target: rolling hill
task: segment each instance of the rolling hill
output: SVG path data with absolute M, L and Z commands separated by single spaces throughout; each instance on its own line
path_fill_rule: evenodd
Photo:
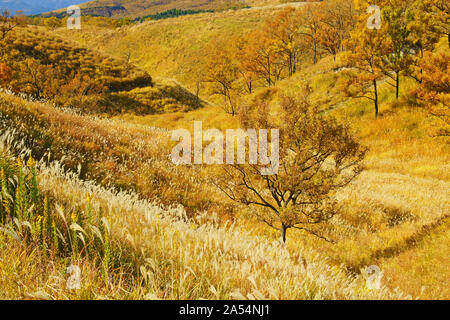
M 432 115 L 414 93 L 422 86 L 416 80 L 402 76 L 399 97 L 385 75 L 378 80 L 380 112 L 375 118 L 371 101 L 345 95 L 340 84 L 353 70 L 345 64 L 344 52 L 335 55 L 320 51 L 314 64 L 310 50 L 298 61 L 296 71 L 271 85 L 257 83 L 251 92 L 242 93 L 242 111 L 254 106 L 274 118 L 289 98 L 304 94 L 320 115 L 340 123 L 368 149 L 364 162 L 365 169 L 356 179 L 333 194 L 340 213 L 322 225 L 310 227 L 322 237 L 301 228 L 289 231 L 287 243 L 278 243 L 279 233 L 256 218 L 249 207 L 237 205 L 215 187 L 214 181 L 223 171 L 208 165 L 176 165 L 171 160 L 171 130 L 182 128 L 191 131 L 194 121 L 203 121 L 203 128 L 225 130 L 239 127 L 243 112 L 236 116 L 224 111 L 222 103 L 207 86 L 199 91 L 198 82 L 211 57 L 210 44 L 221 36 L 232 40 L 262 28 L 266 19 L 274 19 L 281 8 L 276 1 L 264 3 L 257 0 L 251 3 L 262 6 L 243 10 L 227 10 L 113 27 L 84 23 L 81 31 L 32 25 L 15 29 L 1 51 L 0 76 L 9 77 L 8 67 L 16 71 L 10 84 L 28 79 L 34 70 L 43 70 L 46 88 L 53 89 L 52 77 L 63 71 L 72 80 L 59 87 L 85 87 L 73 81 L 79 72 L 90 81 L 104 85 L 104 89 L 93 94 L 68 96 L 81 103 L 56 103 L 50 99 L 38 99 L 24 91 L 0 90 L 0 231 L 0 298 L 19 299 L 413 299 L 448 299 L 450 295 L 448 252 L 450 245 L 450 157 L 448 136 L 434 136 L 431 130 L 442 126 L 442 120 Z M 218 4 L 214 1 L 98 1 L 84 4 L 85 10 L 102 10 L 114 17 L 142 15 L 166 10 L 173 3 L 195 10 Z M 70 263 L 80 267 L 82 276 L 80 290 L 67 290 L 65 270 Z M 448 52 L 447 39 L 443 38 L 426 52 L 435 58 L 439 52 Z M 380 268 L 379 288 L 371 288 L 369 267 Z M 441 81 L 434 73 L 434 78 L 426 80 L 436 85 Z M 436 74 L 449 71 L 448 57 L 443 71 L 435 70 Z M 111 8 L 120 8 L 122 13 L 112 14 Z M 66 97 L 57 91 L 56 100 Z M 203 103 L 199 97 L 215 103 Z M 36 68 L 19 68 L 27 64 Z
M 386 281 L 392 281 L 391 288 L 399 287 L 405 292 L 424 298 L 442 298 L 448 296 L 446 273 L 441 253 L 448 245 L 445 228 L 449 218 L 444 209 L 448 207 L 448 156 L 448 141 L 430 136 L 427 128 L 440 125 L 421 109 L 411 104 L 409 94 L 417 84 L 413 81 L 406 80 L 399 100 L 386 82 L 380 84 L 382 109 L 379 119 L 374 119 L 369 102 L 358 99 L 345 99 L 335 82 L 343 76 L 339 59 L 333 60 L 332 56 L 326 56 L 313 65 L 310 60 L 304 61 L 293 76 L 278 83 L 272 88 L 259 90 L 255 95 L 265 96 L 266 100 L 276 104 L 279 96 L 301 90 L 301 82 L 308 81 L 312 88 L 312 98 L 332 114 L 346 122 L 357 132 L 360 138 L 370 149 L 366 163 L 367 171 L 340 196 L 348 211 L 339 223 L 350 228 L 342 231 L 340 245 L 317 244 L 316 239 L 299 236 L 294 241 L 299 249 L 303 246 L 315 248 L 338 264 L 342 263 L 354 270 L 376 261 L 386 272 Z M 87 26 L 74 39 L 88 46 L 115 56 L 120 56 L 125 51 L 130 52 L 133 62 L 145 70 L 152 70 L 155 75 L 174 78 L 194 89 L 194 73 L 201 68 L 202 58 L 198 52 L 204 52 L 208 42 L 222 34 L 235 36 L 258 28 L 265 19 L 278 11 L 273 8 L 229 11 L 148 22 L 122 28 L 119 32 Z M 220 108 L 207 107 L 185 113 L 174 113 L 143 116 L 121 116 L 121 119 L 146 126 L 170 129 L 181 127 L 189 127 L 194 120 L 202 120 L 205 125 L 222 129 L 235 126 L 235 119 L 220 112 Z M 68 36 L 70 31 L 60 28 L 59 34 Z M 435 264 L 422 257 L 428 253 Z M 445 42 L 439 46 L 445 49 Z M 417 256 L 421 259 L 410 259 Z
M 39 1 L 31 0 L 0 0 L 0 9 L 7 9 L 13 13 L 19 10 L 23 11 L 26 15 L 33 14 L 37 14 L 50 11 L 85 2 L 86 1 L 80 0 L 43 0 Z
M 206 10 L 222 11 L 223 10 L 244 8 L 250 6 L 265 6 L 281 4 L 287 2 L 282 0 L 163 0 L 159 1 L 149 0 L 94 0 L 80 5 L 82 11 L 82 15 L 95 15 L 107 17 L 118 18 L 129 17 L 134 18 L 157 14 L 171 9 L 188 10 L 195 10 L 199 11 Z M 64 10 L 56 10 L 48 15 L 60 14 Z
M 171 110 L 188 110 L 201 106 L 202 102 L 194 95 L 175 83 L 168 81 L 160 81 L 155 83 L 149 73 L 127 62 L 122 58 L 113 58 L 61 38 L 42 28 L 19 28 L 14 30 L 5 42 L 7 54 L 4 59 L 14 73 L 27 72 L 29 77 L 20 77 L 10 84 L 10 88 L 17 93 L 25 93 L 37 98 L 43 98 L 65 106 L 69 106 L 90 113 L 120 113 L 130 109 L 137 113 L 146 114 Z M 49 90 L 44 88 L 46 84 L 52 83 L 55 89 Z

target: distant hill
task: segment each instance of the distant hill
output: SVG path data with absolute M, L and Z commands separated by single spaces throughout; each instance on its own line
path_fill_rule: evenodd
M 62 106 L 70 106 L 80 110 L 85 113 L 117 114 L 127 112 L 138 114 L 149 114 L 190 110 L 203 106 L 203 102 L 178 84 L 165 81 L 154 82 L 151 76 L 145 71 L 119 58 L 110 57 L 68 41 L 42 28 L 26 28 L 16 28 L 2 44 L 8 53 L 3 59 L 7 66 L 12 69 L 13 74 L 20 73 L 7 85 L 15 92 L 25 93 L 34 97 L 47 99 Z M 23 76 L 24 72 L 32 74 L 31 78 Z M 76 91 L 83 86 L 86 90 Z M 46 81 L 39 80 L 46 78 Z
M 7 9 L 13 14 L 19 10 L 23 11 L 26 15 L 33 14 L 37 14 L 55 10 L 67 7 L 71 5 L 79 4 L 87 1 L 85 0 L 42 0 L 38 1 L 34 0 L 0 0 L 0 9 Z
M 119 5 L 114 5 L 110 6 L 86 7 L 81 7 L 81 16 L 95 16 L 119 18 L 123 17 L 128 16 L 128 11 L 123 6 Z M 42 16 L 47 17 L 55 16 L 59 18 L 63 18 L 68 15 L 66 11 L 64 7 L 64 9 L 54 10 L 56 11 L 46 12 L 38 15 Z
M 246 1 L 242 0 L 157 0 L 159 1 L 151 0 L 94 0 L 80 5 L 82 11 L 82 15 L 96 15 L 108 17 L 119 18 L 127 16 L 133 18 L 157 14 L 172 9 L 191 10 L 218 10 L 234 8 L 241 8 L 246 6 Z M 62 10 L 57 10 L 51 14 L 57 14 L 62 12 Z M 64 6 L 59 7 L 64 9 Z

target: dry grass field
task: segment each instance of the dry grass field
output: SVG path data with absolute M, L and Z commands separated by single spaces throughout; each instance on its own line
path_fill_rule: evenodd
M 0 298 L 9 299 L 442 299 L 450 299 L 450 269 L 448 252 L 450 247 L 450 145 L 448 135 L 436 134 L 448 127 L 447 118 L 430 111 L 430 103 L 449 113 L 447 84 L 450 61 L 446 60 L 442 78 L 431 80 L 443 84 L 437 99 L 427 104 L 419 99 L 424 84 L 402 74 L 398 99 L 387 75 L 378 77 L 378 116 L 374 118 L 373 101 L 345 94 L 340 83 L 350 77 L 346 52 L 339 52 L 334 56 L 321 49 L 315 64 L 309 51 L 298 59 L 296 71 L 268 87 L 260 80 L 254 90 L 239 95 L 242 106 L 268 106 L 269 116 L 276 117 L 287 97 L 296 97 L 309 86 L 309 101 L 325 119 L 333 119 L 348 130 L 367 151 L 363 162 L 364 170 L 350 183 L 332 194 L 340 213 L 313 228 L 313 232 L 289 229 L 286 244 L 280 243 L 279 232 L 256 218 L 250 207 L 230 200 L 212 182 L 223 174 L 217 166 L 199 165 L 176 165 L 170 160 L 172 130 L 182 128 L 193 131 L 193 121 L 203 121 L 203 128 L 232 129 L 241 127 L 241 117 L 224 112 L 223 100 L 208 81 L 197 93 L 198 75 L 204 70 L 212 41 L 222 36 L 232 39 L 264 28 L 264 23 L 290 6 L 274 1 L 254 1 L 250 5 L 256 8 L 199 14 L 110 28 L 85 24 L 81 30 L 69 30 L 63 27 L 48 31 L 39 25 L 18 28 L 7 43 L 23 53 L 17 56 L 35 59 L 45 66 L 69 65 L 76 70 L 77 64 L 89 70 L 93 82 L 106 75 L 121 86 L 145 73 L 153 83 L 75 96 L 82 104 L 35 96 L 3 85 L 0 91 Z M 70 264 L 80 267 L 81 287 L 77 291 L 67 288 L 67 268 Z M 376 290 L 368 286 L 369 266 L 377 266 L 381 272 Z M 445 36 L 430 47 L 429 54 L 449 53 Z M 10 55 L 0 56 L 0 81 L 2 85 L 2 64 L 15 71 Z M 84 107 L 94 97 L 103 101 L 102 108 Z M 63 47 L 69 58 L 55 56 Z M 427 65 L 417 64 L 416 68 L 426 74 Z M 36 49 L 39 36 L 48 39 Z M 367 79 L 360 80 L 368 87 L 372 83 Z M 292 5 L 298 9 L 306 4 Z

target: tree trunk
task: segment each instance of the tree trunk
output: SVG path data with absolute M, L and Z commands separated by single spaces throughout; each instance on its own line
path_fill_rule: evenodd
M 373 80 L 374 90 L 374 99 L 375 113 L 375 117 L 379 116 L 378 115 L 378 99 L 377 84 L 376 80 Z
M 396 72 L 396 98 L 398 101 L 399 95 L 399 72 Z
M 283 245 L 284 244 L 286 243 L 286 235 L 287 227 L 284 225 L 282 225 L 280 232 L 281 237 L 280 238 L 280 239 Z
M 313 43 L 314 59 L 314 64 L 318 63 L 317 62 L 317 50 L 316 41 L 313 37 Z
M 293 53 L 291 64 L 292 64 L 291 71 L 291 77 L 295 72 L 295 57 Z
M 200 84 L 197 80 L 196 85 L 196 103 L 198 107 L 200 103 L 199 95 L 200 91 Z

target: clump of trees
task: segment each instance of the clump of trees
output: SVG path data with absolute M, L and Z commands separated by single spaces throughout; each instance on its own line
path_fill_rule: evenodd
M 45 19 L 44 20 L 44 26 L 48 29 L 53 30 L 59 27 L 63 26 L 63 22 L 62 20 L 57 18 L 58 17 L 50 17 Z
M 274 18 L 268 18 L 260 29 L 236 38 L 218 37 L 212 40 L 206 51 L 207 57 L 205 62 L 204 81 L 211 84 L 211 93 L 222 96 L 225 102 L 224 108 L 226 112 L 235 115 L 240 94 L 252 93 L 255 88 L 263 86 L 271 87 L 280 80 L 293 75 L 297 70 L 301 61 L 307 59 L 312 55 L 312 63 L 316 63 L 323 52 L 329 52 L 335 55 L 345 49 L 344 44 L 354 24 L 352 0 L 339 0 L 310 4 L 299 9 L 288 7 L 276 14 Z M 231 101 L 235 101 L 233 106 Z
M 174 17 L 203 13 L 211 13 L 215 11 L 213 10 L 185 10 L 173 8 L 165 11 L 150 15 L 142 16 L 144 17 L 139 17 L 133 20 L 135 22 L 142 22 L 148 20 L 157 20 L 166 19 Z
M 434 133 L 439 136 L 450 136 L 450 53 L 447 51 L 433 53 L 426 52 L 423 59 L 420 64 L 421 73 L 419 75 L 420 83 L 418 89 L 415 93 L 420 101 L 424 104 L 428 111 L 432 116 L 436 117 L 442 121 L 443 125 Z
M 395 95 L 398 100 L 401 84 L 401 77 L 412 77 L 420 83 L 423 81 L 423 70 L 421 66 L 425 58 L 424 51 L 431 51 L 441 36 L 449 34 L 449 7 L 448 2 L 439 0 L 420 0 L 416 1 L 402 0 L 381 0 L 376 3 L 381 9 L 381 25 L 379 29 L 368 29 L 367 22 L 371 15 L 364 12 L 370 3 L 365 0 L 355 1 L 358 12 L 357 21 L 345 44 L 350 50 L 344 55 L 344 61 L 351 69 L 346 71 L 341 80 L 341 88 L 349 96 L 367 98 L 374 102 L 375 116 L 379 113 L 379 91 L 378 82 L 382 79 L 387 79 L 389 84 L 395 88 Z
M 346 68 L 339 80 L 338 84 L 346 96 L 357 98 L 364 98 L 372 100 L 376 117 L 379 112 L 379 85 L 381 80 L 385 81 L 394 88 L 396 99 L 400 97 L 402 77 L 411 77 L 420 83 L 423 70 L 420 66 L 425 57 L 424 52 L 431 51 L 442 36 L 450 37 L 448 0 L 380 0 L 375 3 L 381 8 L 381 25 L 379 29 L 369 29 L 366 24 L 371 15 L 365 11 L 373 3 L 366 0 L 334 0 L 310 4 L 297 9 L 288 7 L 280 11 L 273 17 L 267 19 L 260 29 L 239 37 L 218 37 L 212 40 L 206 51 L 202 81 L 209 84 L 210 94 L 222 96 L 224 102 L 223 108 L 228 113 L 236 116 L 241 95 L 251 93 L 258 87 L 272 87 L 280 80 L 293 75 L 302 63 L 309 60 L 315 64 L 323 54 L 332 54 L 335 59 L 340 52 L 342 57 L 341 62 Z

